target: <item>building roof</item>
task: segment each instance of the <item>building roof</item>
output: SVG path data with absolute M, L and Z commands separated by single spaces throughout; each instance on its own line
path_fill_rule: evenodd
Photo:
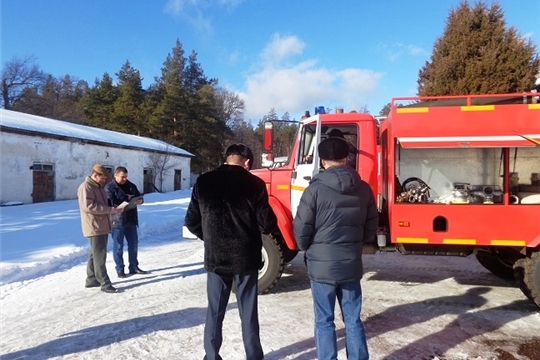
M 128 134 L 72 123 L 4 109 L 0 109 L 0 130 L 49 137 L 64 139 L 78 139 L 89 143 L 102 144 L 109 144 L 121 147 L 151 150 L 192 157 L 194 154 L 160 140 Z

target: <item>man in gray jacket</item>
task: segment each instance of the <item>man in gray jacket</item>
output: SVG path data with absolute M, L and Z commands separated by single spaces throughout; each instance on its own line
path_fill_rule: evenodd
M 356 171 L 346 164 L 350 148 L 343 138 L 331 137 L 319 143 L 318 152 L 325 170 L 314 176 L 301 198 L 293 224 L 295 238 L 300 249 L 305 251 L 305 257 L 311 284 L 315 317 L 315 337 L 318 359 L 323 360 L 337 359 L 337 343 L 334 320 L 334 309 L 337 298 L 346 328 L 346 350 L 348 359 L 364 360 L 369 358 L 365 333 L 360 316 L 362 301 L 362 295 L 360 283 L 363 274 L 362 259 L 363 241 L 373 241 L 378 225 L 378 213 L 372 191 L 367 183 L 362 180 Z
M 108 293 L 113 293 L 118 292 L 116 288 L 112 286 L 106 268 L 107 241 L 108 235 L 111 231 L 111 225 L 110 214 L 123 211 L 109 205 L 106 193 L 104 187 L 109 177 L 109 172 L 101 165 L 97 164 L 93 167 L 91 175 L 86 177 L 84 182 L 79 186 L 77 194 L 80 211 L 82 230 L 84 236 L 88 238 L 90 245 L 90 251 L 87 264 L 87 275 L 85 287 L 89 288 L 96 287 L 101 287 L 101 290 Z

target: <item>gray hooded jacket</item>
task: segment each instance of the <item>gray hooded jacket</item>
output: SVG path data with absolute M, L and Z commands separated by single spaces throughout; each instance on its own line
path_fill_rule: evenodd
M 373 193 L 368 184 L 348 165 L 331 167 L 315 176 L 302 195 L 293 224 L 294 234 L 299 248 L 306 251 L 306 260 L 309 278 L 314 281 L 336 285 L 360 280 L 363 274 L 362 257 L 362 245 L 364 241 L 373 241 L 377 230 L 378 222 L 378 213 L 375 203 Z

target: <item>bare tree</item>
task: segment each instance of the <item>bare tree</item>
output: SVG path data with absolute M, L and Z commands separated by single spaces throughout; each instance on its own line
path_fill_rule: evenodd
M 24 89 L 31 88 L 35 88 L 40 87 L 45 78 L 44 74 L 35 63 L 36 59 L 34 56 L 27 56 L 23 58 L 13 57 L 10 61 L 6 62 L 1 74 L 1 87 L 0 89 L 2 106 L 6 109 L 12 109 L 14 104 L 20 99 Z
M 229 91 L 223 88 L 217 88 L 215 92 L 215 96 L 217 117 L 221 122 L 225 124 L 230 128 L 235 120 L 242 117 L 243 113 L 245 109 L 245 104 L 243 100 L 235 93 Z
M 149 162 L 149 166 L 153 171 L 153 181 L 155 189 L 159 192 L 163 192 L 163 180 L 165 176 L 169 170 L 177 165 L 177 162 L 173 160 L 172 150 L 173 146 L 169 144 L 164 144 L 163 149 L 159 151 L 156 151 L 150 154 L 148 158 Z

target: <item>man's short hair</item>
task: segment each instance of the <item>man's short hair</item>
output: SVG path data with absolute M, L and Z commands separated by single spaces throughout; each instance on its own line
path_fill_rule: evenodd
M 232 155 L 237 155 L 242 157 L 245 159 L 249 159 L 249 169 L 251 170 L 253 163 L 254 156 L 250 148 L 247 146 L 241 143 L 235 143 L 237 144 L 233 144 L 228 147 L 225 154 L 225 158 L 226 158 Z
M 128 171 L 127 168 L 122 166 L 118 166 L 120 167 L 117 167 L 115 171 L 115 175 L 121 172 L 126 173 L 127 175 Z

